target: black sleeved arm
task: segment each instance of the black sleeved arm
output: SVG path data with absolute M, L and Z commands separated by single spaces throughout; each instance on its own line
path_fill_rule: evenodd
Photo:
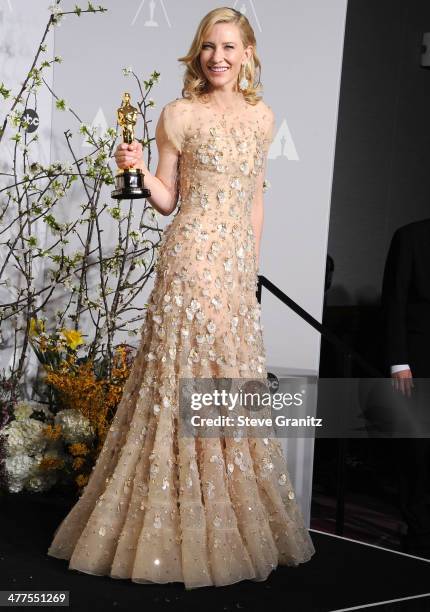
M 391 242 L 385 266 L 382 291 L 382 307 L 384 331 L 385 354 L 388 367 L 394 364 L 405 364 L 409 362 L 407 340 L 407 309 L 408 297 L 412 273 L 412 247 L 407 233 L 401 229 L 395 232 Z

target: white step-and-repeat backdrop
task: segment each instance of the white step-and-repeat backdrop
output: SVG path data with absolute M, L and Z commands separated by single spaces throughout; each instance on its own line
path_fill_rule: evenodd
M 347 0 L 283 0 L 236 1 L 230 5 L 246 14 L 256 34 L 258 55 L 261 59 L 265 101 L 272 107 L 276 117 L 276 135 L 269 153 L 267 176 L 270 186 L 265 195 L 265 218 L 262 242 L 260 271 L 317 319 L 321 320 L 340 81 Z M 109 10 L 103 14 L 81 16 L 67 15 L 56 28 L 47 53 L 63 56 L 62 64 L 56 64 L 51 85 L 56 94 L 77 111 L 82 120 L 103 130 L 116 123 L 116 113 L 123 91 L 130 91 L 133 101 L 138 97 L 137 85 L 131 77 L 124 76 L 123 68 L 130 67 L 145 79 L 155 69 L 162 75 L 153 91 L 152 130 L 165 103 L 181 96 L 183 67 L 176 59 L 187 52 L 199 21 L 208 11 L 225 3 L 206 0 L 106 0 L 101 4 Z M 274 370 L 315 373 L 318 369 L 320 339 L 318 334 L 269 293 L 263 289 L 263 327 L 269 367 Z M 1 78 L 15 93 L 33 58 L 49 14 L 48 3 L 43 0 L 0 0 Z M 69 114 L 56 109 L 45 93 L 38 107 L 41 155 L 52 160 L 68 158 L 63 131 L 70 127 L 76 128 Z M 313 440 L 289 440 L 285 446 L 298 497 L 308 520 L 312 474 Z M 78 213 L 78 199 L 64 210 L 65 220 Z M 115 235 L 105 228 L 105 245 L 115 241 Z M 63 10 L 73 10 L 77 2 L 62 0 Z M 144 303 L 152 286 L 151 282 L 138 300 Z M 85 155 L 84 138 L 76 149 Z M 159 216 L 159 223 L 162 228 L 170 219 Z M 2 366 L 7 367 L 8 356 L 2 352 Z M 157 159 L 155 147 L 152 168 L 155 172 Z M 2 158 L 8 145 L 2 144 Z

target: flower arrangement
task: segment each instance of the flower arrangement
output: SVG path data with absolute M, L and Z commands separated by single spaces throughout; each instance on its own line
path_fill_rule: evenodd
M 116 347 L 113 363 L 111 380 L 107 379 L 104 364 L 100 361 L 96 363 L 88 357 L 77 358 L 77 350 L 83 343 L 82 334 L 73 330 L 63 329 L 49 336 L 42 321 L 35 319 L 31 323 L 31 343 L 44 368 L 46 385 L 57 392 L 55 410 L 43 403 L 32 401 L 16 401 L 12 407 L 12 417 L 8 424 L 0 430 L 0 439 L 3 443 L 5 480 L 10 493 L 25 490 L 36 492 L 46 491 L 58 482 L 68 486 L 72 480 L 79 490 L 87 484 L 90 472 L 103 443 L 120 398 L 132 364 L 132 348 L 122 344 Z
M 47 490 L 57 481 L 59 471 L 64 468 L 67 458 L 63 452 L 57 438 L 45 435 L 46 424 L 53 420 L 53 415 L 45 404 L 32 401 L 21 401 L 16 403 L 13 409 L 13 419 L 0 432 L 0 437 L 4 446 L 5 455 L 4 466 L 9 492 L 19 492 L 24 489 L 35 492 Z
M 130 336 L 138 335 L 145 308 L 135 303 L 135 299 L 152 275 L 157 247 L 160 243 L 162 231 L 158 226 L 158 212 L 148 203 L 135 207 L 133 200 L 108 203 L 114 179 L 113 154 L 117 141 L 118 125 L 108 127 L 104 134 L 99 134 L 96 128 L 85 123 L 70 103 L 49 85 L 48 72 L 67 60 L 57 55 L 50 59 L 46 56 L 48 34 L 66 16 L 83 19 L 84 15 L 107 12 L 103 6 L 91 4 L 67 10 L 61 0 L 54 0 L 46 27 L 30 68 L 16 96 L 5 82 L 0 84 L 0 98 L 12 101 L 0 124 L 0 143 L 7 143 L 10 149 L 0 165 L 0 219 L 3 229 L 0 272 L 0 343 L 11 347 L 13 353 L 10 359 L 11 379 L 20 382 L 24 376 L 27 354 L 36 319 L 43 325 L 42 317 L 47 313 L 54 318 L 53 307 L 55 303 L 55 327 L 67 328 L 68 340 L 80 342 L 77 330 L 83 327 L 88 330 L 89 354 L 94 359 L 104 352 L 108 354 L 107 367 L 110 371 L 115 335 L 125 333 Z M 63 133 L 68 159 L 43 165 L 38 159 L 38 134 L 30 131 L 25 119 L 29 104 L 34 104 L 41 89 L 48 90 L 53 99 L 55 111 L 70 115 L 71 127 Z M 136 102 L 141 118 L 142 133 L 139 139 L 144 149 L 148 169 L 151 163 L 151 143 L 156 139 L 150 135 L 148 113 L 155 105 L 151 92 L 160 79 L 160 73 L 154 70 L 142 81 L 130 66 L 123 75 L 134 78 L 138 92 Z M 64 201 L 76 203 L 76 216 L 64 223 Z M 84 137 L 89 153 L 83 156 L 76 149 L 76 142 Z M 111 230 L 112 244 L 108 246 L 103 239 L 106 226 Z
M 106 12 L 104 6 L 91 4 L 67 10 L 62 0 L 53 0 L 45 30 L 30 68 L 15 95 L 7 83 L 0 82 L 0 98 L 11 103 L 0 124 L 0 142 L 9 144 L 10 156 L 3 156 L 0 171 L 0 219 L 3 233 L 0 273 L 0 346 L 11 349 L 9 372 L 0 374 L 0 482 L 5 481 L 10 491 L 44 491 L 61 482 L 85 486 L 122 394 L 131 366 L 133 346 L 113 343 L 116 334 L 138 335 L 146 306 L 133 303 L 151 276 L 162 232 L 158 225 L 158 214 L 148 203 L 135 209 L 133 201 L 109 205 L 104 201 L 114 182 L 113 153 L 116 143 L 118 126 L 110 126 L 103 135 L 83 121 L 72 105 L 49 85 L 48 72 L 64 60 L 57 54 L 51 59 L 46 55 L 49 32 L 67 16 L 83 19 L 85 15 Z M 28 104 L 35 103 L 42 88 L 49 91 L 54 103 L 54 112 L 68 113 L 73 125 L 63 133 L 69 159 L 42 165 L 38 158 L 38 134 L 31 131 L 26 120 Z M 140 141 L 144 149 L 148 169 L 151 163 L 151 142 L 156 139 L 149 134 L 147 112 L 156 105 L 149 96 L 161 75 L 155 70 L 142 82 L 132 68 L 123 69 L 124 77 L 134 77 L 140 97 L 137 102 L 143 125 Z M 26 358 L 30 348 L 34 351 L 43 370 L 43 377 L 31 381 L 35 395 L 40 401 L 25 401 L 20 390 L 26 371 Z M 77 197 L 81 203 L 74 219 L 65 223 L 60 213 L 65 201 Z M 88 144 L 90 150 L 83 156 L 75 150 L 76 136 Z M 102 232 L 106 226 L 112 228 L 114 246 L 105 245 Z M 47 326 L 55 330 L 48 335 Z

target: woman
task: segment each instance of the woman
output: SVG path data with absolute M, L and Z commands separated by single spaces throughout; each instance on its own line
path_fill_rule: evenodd
M 119 145 L 115 155 L 119 168 L 140 167 L 145 175 L 145 184 L 151 191 L 150 205 L 166 216 L 173 212 L 180 198 L 180 211 L 165 230 L 158 254 L 155 283 L 149 299 L 142 338 L 124 393 L 85 492 L 57 530 L 48 554 L 70 560 L 69 569 L 143 582 L 182 581 L 187 589 L 209 585 L 221 586 L 246 579 L 264 580 L 278 564 L 297 565 L 309 559 L 315 551 L 297 504 L 279 441 L 271 438 L 203 437 L 192 438 L 178 435 L 178 390 L 180 378 L 267 378 L 256 290 L 260 239 L 263 219 L 263 185 L 266 155 L 273 135 L 274 120 L 272 111 L 257 95 L 261 85 L 254 80 L 260 67 L 253 30 L 245 16 L 232 8 L 216 8 L 202 19 L 187 57 L 179 58 L 186 66 L 182 98 L 165 105 L 155 131 L 159 157 L 156 174 L 151 176 L 142 158 L 142 147 L 137 143 Z

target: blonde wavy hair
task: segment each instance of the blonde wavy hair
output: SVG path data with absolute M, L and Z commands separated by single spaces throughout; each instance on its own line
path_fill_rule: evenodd
M 254 106 L 261 98 L 262 85 L 260 80 L 261 72 L 261 64 L 256 52 L 256 40 L 254 32 L 246 16 L 233 8 L 221 7 L 210 11 L 200 22 L 187 55 L 177 59 L 186 66 L 183 81 L 182 97 L 194 99 L 204 97 L 208 90 L 208 82 L 205 77 L 200 64 L 200 54 L 204 38 L 210 29 L 217 23 L 233 23 L 238 26 L 244 47 L 252 45 L 252 54 L 245 67 L 245 75 L 250 85 L 242 92 L 247 102 Z M 241 69 L 239 77 L 243 74 Z

